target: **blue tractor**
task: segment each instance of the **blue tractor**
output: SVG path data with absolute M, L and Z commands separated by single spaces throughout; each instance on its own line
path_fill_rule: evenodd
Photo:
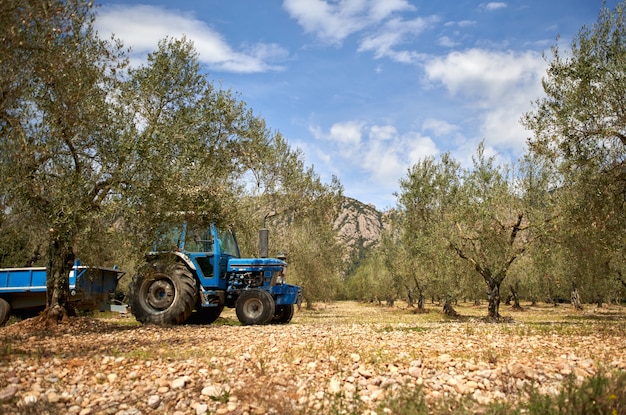
M 235 235 L 231 229 L 219 230 L 214 223 L 207 228 L 196 229 L 185 223 L 158 233 L 151 251 L 146 256 L 146 264 L 140 268 L 129 285 L 129 307 L 137 320 L 144 324 L 169 325 L 181 324 L 191 318 L 199 323 L 210 324 L 218 318 L 225 307 L 235 308 L 238 320 L 244 325 L 285 324 L 290 322 L 294 314 L 294 308 L 301 303 L 302 291 L 299 286 L 285 284 L 285 273 L 287 265 L 284 256 L 277 258 L 267 258 L 268 232 L 263 228 L 260 233 L 261 258 L 241 258 Z

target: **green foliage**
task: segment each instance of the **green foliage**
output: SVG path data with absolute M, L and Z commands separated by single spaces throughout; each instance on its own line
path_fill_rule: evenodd
M 345 281 L 346 296 L 350 299 L 367 302 L 375 302 L 379 304 L 392 302 L 399 297 L 404 297 L 403 288 L 398 274 L 393 275 L 394 270 L 389 267 L 387 254 L 382 249 L 372 251 L 370 255 L 365 258 L 356 269 L 352 271 Z
M 552 57 L 543 85 L 547 97 L 536 101 L 536 111 L 525 115 L 524 122 L 536 135 L 530 142 L 534 151 L 553 158 L 559 158 L 567 165 L 577 167 L 594 164 L 610 167 L 621 160 L 624 153 L 626 120 L 622 92 L 626 85 L 626 79 L 623 75 L 626 64 L 626 29 L 624 11 L 625 5 L 622 1 L 613 11 L 603 7 L 599 13 L 598 20 L 591 28 L 584 26 L 573 39 L 569 49 L 563 53 L 557 45 L 552 48 Z
M 308 308 L 314 301 L 329 301 L 335 298 L 341 285 L 339 264 L 341 260 L 341 252 L 336 248 L 333 228 L 318 226 L 313 220 L 302 223 L 293 223 L 288 226 L 285 242 L 290 256 L 288 276 L 291 282 L 302 286 L 304 300 Z
M 504 402 L 496 402 L 486 405 L 480 405 L 469 398 L 464 398 L 460 400 L 448 399 L 442 399 L 436 402 L 427 403 L 422 388 L 403 388 L 380 404 L 381 409 L 387 408 L 394 414 L 446 414 L 450 413 L 461 414 L 479 413 L 496 415 L 503 414 L 556 415 L 601 414 L 621 415 L 626 414 L 626 372 L 600 373 L 580 383 L 572 375 L 567 379 L 559 393 L 554 396 L 540 393 L 536 387 L 530 386 L 526 391 L 527 398 L 523 398 L 518 403 Z
M 257 229 L 265 217 L 280 215 L 297 225 L 277 239 L 287 250 L 294 246 L 293 265 L 307 279 L 307 270 L 317 269 L 326 278 L 337 278 L 340 254 L 334 244 L 331 217 L 342 189 L 335 179 L 331 185 L 322 184 L 312 168 L 305 168 L 301 152 L 292 150 L 281 135 L 268 130 L 263 119 L 255 115 L 234 93 L 216 88 L 205 76 L 192 43 L 186 39 L 163 39 L 144 64 L 130 69 L 123 46 L 115 40 L 101 40 L 93 30 L 94 14 L 91 3 L 79 0 L 36 3 L 19 0 L 9 0 L 0 13 L 0 124 L 0 263 L 13 266 L 26 264 L 38 253 L 53 275 L 65 275 L 75 253 L 84 263 L 119 266 L 133 270 L 152 240 L 153 230 L 165 222 L 179 222 L 184 219 L 240 224 L 245 248 L 250 247 L 252 229 Z M 315 261 L 307 260 L 314 247 L 319 251 Z M 26 217 L 30 225 L 21 229 L 16 225 Z M 21 232 L 21 237 L 11 247 L 10 240 Z M 64 288 L 63 284 L 49 288 L 51 293 Z M 314 298 L 329 298 L 327 293 Z M 301 232 L 315 236 L 307 239 Z
M 524 115 L 521 122 L 535 135 L 529 140 L 530 150 L 515 166 L 497 166 L 481 144 L 473 159 L 473 167 L 465 169 L 447 153 L 437 159 L 427 158 L 414 165 L 402 181 L 399 196 L 399 212 L 386 241 L 381 245 L 385 272 L 390 272 L 394 284 L 408 291 L 413 287 L 422 287 L 434 298 L 484 298 L 486 285 L 490 304 L 489 315 L 497 319 L 501 286 L 533 301 L 561 301 L 570 299 L 570 291 L 579 290 L 582 301 L 599 303 L 623 299 L 626 286 L 626 237 L 623 230 L 626 226 L 626 110 L 622 92 L 626 89 L 626 44 L 625 3 L 619 3 L 613 11 L 603 7 L 594 26 L 582 28 L 567 51 L 555 45 L 543 85 L 547 96 L 536 101 L 534 111 Z M 349 278 L 349 282 L 366 281 L 366 265 Z
M 255 137 L 255 142 L 241 142 L 240 170 L 241 196 L 237 203 L 238 213 L 236 220 L 243 255 L 253 256 L 258 254 L 258 229 L 263 226 L 270 230 L 270 256 L 276 256 L 279 252 L 287 254 L 289 266 L 287 276 L 290 283 L 302 285 L 305 302 L 310 306 L 313 301 L 328 301 L 334 299 L 340 289 L 340 278 L 342 263 L 342 253 L 338 246 L 333 222 L 340 204 L 342 189 L 336 178 L 329 184 L 324 184 L 314 170 L 305 166 L 301 152 L 290 148 L 286 140 L 280 133 L 272 134 L 266 132 Z
M 528 398 L 517 404 L 503 403 L 492 403 L 486 413 L 493 414 L 567 415 L 590 414 L 605 415 L 603 414 L 620 415 L 626 414 L 626 372 L 619 371 L 611 373 L 600 372 L 580 383 L 572 375 L 567 379 L 557 396 L 541 394 L 536 388 L 530 387 L 527 391 Z
M 435 294 L 442 298 L 458 297 L 457 290 L 462 290 L 464 294 L 479 298 L 476 280 L 467 271 L 469 266 L 486 284 L 489 294 L 489 317 L 499 319 L 500 287 L 515 260 L 522 255 L 539 233 L 541 220 L 536 215 L 537 223 L 530 223 L 529 218 L 530 205 L 525 201 L 526 193 L 535 190 L 524 186 L 533 183 L 520 175 L 494 164 L 494 157 L 487 157 L 482 143 L 477 150 L 472 168 L 464 169 L 446 153 L 437 163 L 433 158 L 425 159 L 411 168 L 408 178 L 401 180 L 400 202 L 407 219 L 399 225 L 404 243 L 413 257 L 419 259 L 409 268 L 418 269 L 417 264 L 425 267 L 436 287 Z M 530 233 L 531 227 L 536 234 Z
M 426 414 L 431 413 L 427 404 L 426 404 L 424 391 L 419 386 L 414 388 L 403 388 L 391 398 L 387 398 L 384 402 L 379 405 L 384 414 L 389 412 L 397 415 L 422 414 Z
M 96 218 L 101 203 L 108 195 L 102 188 L 116 177 L 100 156 L 102 147 L 106 148 L 115 130 L 116 120 L 111 111 L 107 91 L 116 82 L 115 69 L 122 68 L 126 61 L 119 44 L 102 41 L 94 34 L 91 4 L 81 1 L 26 2 L 15 0 L 8 3 L 0 16 L 0 36 L 4 42 L 0 50 L 0 73 L 3 79 L 1 96 L 6 97 L 0 104 L 0 193 L 6 214 L 20 213 L 31 220 L 43 243 L 49 270 L 48 289 L 48 303 L 53 306 L 63 304 L 68 294 L 67 273 L 73 262 L 76 237 Z
M 535 110 L 524 115 L 522 122 L 535 134 L 529 143 L 532 155 L 542 159 L 545 167 L 557 173 L 552 180 L 552 189 L 556 203 L 552 212 L 553 234 L 543 250 L 551 261 L 553 275 L 565 275 L 560 281 L 563 285 L 585 287 L 583 295 L 587 301 L 601 302 L 608 298 L 614 298 L 619 286 L 618 277 L 623 274 L 626 264 L 625 238 L 623 230 L 626 225 L 626 170 L 623 163 L 626 158 L 626 109 L 623 94 L 626 84 L 624 69 L 626 65 L 626 27 L 624 14 L 626 3 L 621 2 L 612 10 L 603 6 L 594 25 L 582 28 L 572 41 L 570 48 L 563 52 L 557 44 L 552 49 L 552 55 L 543 85 L 546 97 L 536 101 Z
M 447 216 L 446 211 L 455 201 L 461 185 L 460 178 L 461 171 L 460 164 L 451 158 L 449 154 L 444 154 L 438 163 L 434 158 L 427 158 L 412 167 L 407 178 L 401 181 L 400 205 L 404 215 L 397 223 L 400 241 L 409 254 L 421 286 L 428 287 L 430 295 L 438 298 L 457 297 L 459 286 L 457 270 L 462 269 L 456 256 L 451 256 L 448 242 L 442 235 L 447 225 L 443 220 Z

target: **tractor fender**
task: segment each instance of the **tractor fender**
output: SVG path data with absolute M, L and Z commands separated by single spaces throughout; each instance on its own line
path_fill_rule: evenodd
M 175 252 L 168 252 L 165 254 L 169 255 L 173 255 L 180 259 L 189 269 L 195 272 L 197 271 L 196 267 L 189 257 L 183 253 L 178 251 L 173 251 Z M 161 252 L 157 252 L 151 251 L 153 252 L 149 252 L 146 256 L 148 259 L 153 258 L 157 258 L 163 255 L 165 253 Z
M 187 267 L 195 272 L 196 270 L 197 272 L 196 267 L 191 259 L 186 255 L 180 252 L 175 252 L 174 254 L 178 257 L 185 263 Z

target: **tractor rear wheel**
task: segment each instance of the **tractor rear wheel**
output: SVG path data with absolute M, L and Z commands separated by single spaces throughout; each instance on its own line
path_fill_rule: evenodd
M 268 324 L 274 316 L 275 304 L 274 300 L 270 293 L 264 290 L 256 289 L 250 289 L 242 292 L 237 300 L 236 307 L 236 314 L 240 322 L 244 325 L 261 325 Z
M 2 298 L 0 298 L 0 326 L 4 326 L 8 320 L 11 314 L 11 307 L 9 303 L 5 300 Z
M 196 302 L 197 294 L 196 282 L 192 273 L 181 263 L 175 262 L 168 265 L 160 261 L 155 261 L 143 267 L 133 278 L 130 284 L 130 308 L 136 319 L 144 324 L 169 325 L 175 325 L 180 324 L 187 320 L 193 311 Z
M 294 315 L 294 310 L 295 308 L 293 304 L 288 304 L 284 305 L 276 305 L 274 314 L 273 318 L 271 322 L 273 324 L 286 324 L 290 322 Z

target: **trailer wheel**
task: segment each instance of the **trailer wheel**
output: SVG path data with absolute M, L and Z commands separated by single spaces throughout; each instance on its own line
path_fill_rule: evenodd
M 262 325 L 270 322 L 274 315 L 275 303 L 270 293 L 264 290 L 256 289 L 252 289 L 241 292 L 236 304 L 236 314 L 240 322 L 244 325 Z
M 181 263 L 175 263 L 168 265 L 158 261 L 146 265 L 133 278 L 130 284 L 130 308 L 136 319 L 144 324 L 169 325 L 181 324 L 189 318 L 195 306 L 197 293 L 195 279 L 191 272 Z
M 8 320 L 11 314 L 11 307 L 9 303 L 5 300 L 2 298 L 0 298 L 0 326 L 4 326 Z
M 290 322 L 294 316 L 294 312 L 295 308 L 293 304 L 289 304 L 285 305 L 276 305 L 275 309 L 274 316 L 271 322 L 273 324 L 286 324 Z

